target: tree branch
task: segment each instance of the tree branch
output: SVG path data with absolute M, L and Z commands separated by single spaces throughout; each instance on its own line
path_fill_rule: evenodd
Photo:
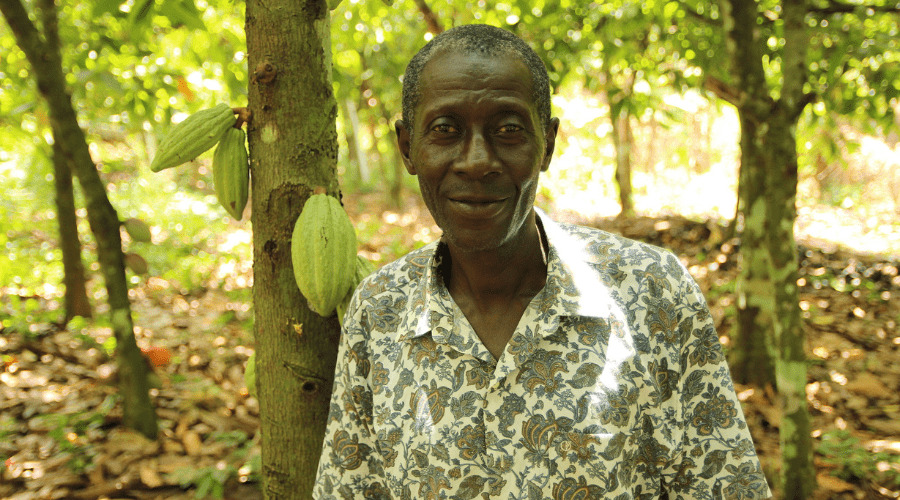
M 709 90 L 718 97 L 735 106 L 737 106 L 740 98 L 738 89 L 713 76 L 705 75 L 703 82 L 704 89 Z
M 435 35 L 439 34 L 444 31 L 444 30 L 436 14 L 430 9 L 425 0 L 414 0 L 418 8 L 423 15 L 427 26 L 428 26 L 428 31 Z
M 0 11 L 6 19 L 16 39 L 19 46 L 25 53 L 26 57 L 35 67 L 35 71 L 41 71 L 36 65 L 45 58 L 41 57 L 47 49 L 45 43 L 37 29 L 30 19 L 27 12 L 20 0 L 0 0 Z
M 808 10 L 811 13 L 827 15 L 843 13 L 853 13 L 859 10 L 871 10 L 876 12 L 889 13 L 900 13 L 900 6 L 880 5 L 854 4 L 845 3 L 838 0 L 831 0 L 824 6 L 820 7 L 810 6 Z

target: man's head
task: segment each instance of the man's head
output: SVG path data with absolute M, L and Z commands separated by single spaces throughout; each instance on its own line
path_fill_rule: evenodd
M 443 32 L 430 41 L 412 58 L 405 71 L 402 94 L 402 119 L 411 130 L 415 116 L 415 109 L 421 99 L 421 76 L 423 70 L 436 54 L 446 51 L 477 54 L 494 57 L 508 56 L 517 57 L 527 66 L 531 75 L 532 97 L 542 125 L 546 129 L 550 121 L 551 113 L 549 78 L 543 62 L 527 44 L 515 35 L 505 30 L 491 26 L 478 24 L 459 26 Z
M 400 152 L 408 172 L 417 176 L 423 198 L 451 251 L 483 252 L 527 246 L 536 242 L 537 233 L 533 207 L 540 173 L 548 169 L 560 120 L 549 117 L 549 89 L 543 65 L 521 40 L 502 30 L 485 26 L 464 26 L 451 31 L 427 51 L 423 50 L 411 61 L 404 84 L 404 118 L 395 124 Z

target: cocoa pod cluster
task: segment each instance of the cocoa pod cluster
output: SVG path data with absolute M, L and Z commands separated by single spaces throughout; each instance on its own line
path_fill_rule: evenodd
M 213 182 L 217 197 L 220 203 L 231 216 L 237 220 L 241 220 L 247 203 L 250 179 L 249 168 L 249 157 L 246 145 L 246 136 L 243 130 L 237 126 L 235 112 L 229 105 L 222 103 L 191 115 L 173 127 L 159 145 L 150 166 L 151 170 L 155 172 L 187 163 L 218 144 L 213 159 Z

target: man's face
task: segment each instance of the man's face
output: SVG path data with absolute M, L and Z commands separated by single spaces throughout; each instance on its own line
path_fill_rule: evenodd
M 527 221 L 533 221 L 533 207 L 539 173 L 549 167 L 559 121 L 554 118 L 544 131 L 532 95 L 532 84 L 529 69 L 518 57 L 509 54 L 501 57 L 446 51 L 434 56 L 424 69 L 420 79 L 421 93 L 412 124 L 397 123 L 398 142 L 409 174 L 417 175 L 424 200 L 449 245 L 463 251 L 484 251 L 517 244 Z

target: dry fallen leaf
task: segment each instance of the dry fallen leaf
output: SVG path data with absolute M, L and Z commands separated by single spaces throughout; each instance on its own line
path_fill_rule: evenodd
M 139 468 L 139 475 L 142 483 L 149 488 L 156 488 L 162 486 L 164 483 L 158 472 L 159 464 L 156 459 L 148 459 L 141 462 Z
M 891 392 L 882 380 L 878 377 L 870 373 L 864 372 L 857 375 L 846 384 L 845 388 L 850 391 L 871 398 L 875 398 L 888 397 Z
M 818 486 L 832 492 L 838 493 L 850 491 L 854 491 L 854 486 L 851 484 L 839 478 L 826 474 L 818 474 L 816 479 L 817 479 Z
M 187 430 L 182 438 L 182 444 L 184 445 L 185 451 L 189 456 L 200 456 L 202 449 L 202 441 L 199 435 L 195 431 Z

